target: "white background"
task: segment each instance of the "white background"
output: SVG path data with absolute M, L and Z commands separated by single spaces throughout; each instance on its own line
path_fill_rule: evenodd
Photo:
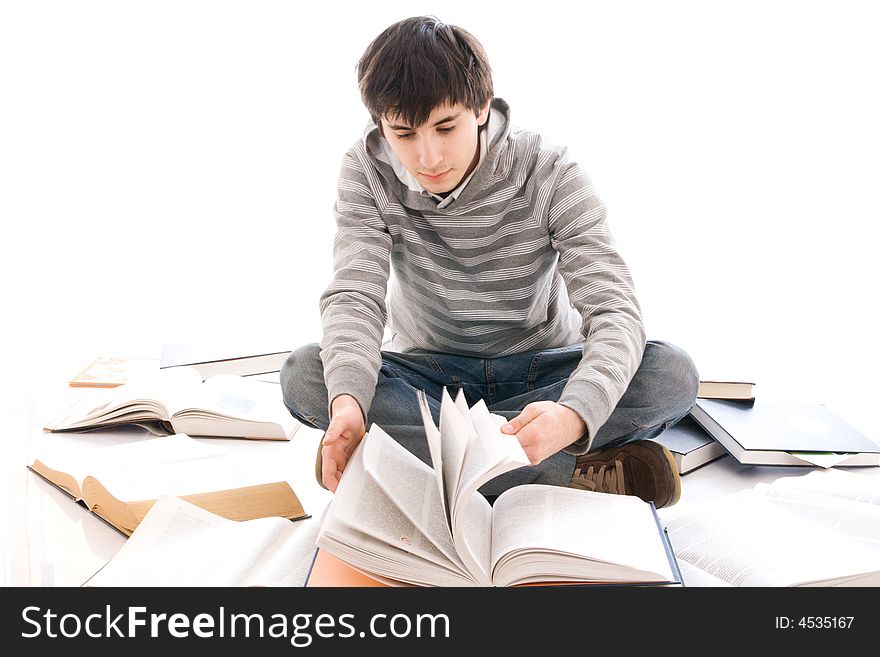
M 869 435 L 880 438 L 870 410 L 878 399 L 877 311 L 880 144 L 880 23 L 870 2 L 686 2 L 682 1 L 400 2 L 0 2 L 0 215 L 2 254 L 4 381 L 6 401 L 44 386 L 58 386 L 95 356 L 153 355 L 163 342 L 284 334 L 292 346 L 319 339 L 318 296 L 329 279 L 336 176 L 342 153 L 359 137 L 367 119 L 356 89 L 355 64 L 369 41 L 391 22 L 427 13 L 470 30 L 485 46 L 493 63 L 496 94 L 511 103 L 514 122 L 569 145 L 607 203 L 611 226 L 634 274 L 650 338 L 674 341 L 691 351 L 704 378 L 744 377 L 758 382 L 760 393 L 829 403 Z

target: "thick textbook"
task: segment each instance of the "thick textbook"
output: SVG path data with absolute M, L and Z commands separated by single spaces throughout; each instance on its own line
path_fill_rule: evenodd
M 302 525 L 280 517 L 268 517 L 237 521 L 227 519 L 175 496 L 160 496 L 127 541 L 106 565 L 85 582 L 85 586 L 104 587 L 301 586 L 309 554 L 314 551 L 313 534 L 302 531 Z
M 353 454 L 325 515 L 316 541 L 318 547 L 382 583 L 424 586 L 507 586 L 536 583 L 671 585 L 680 582 L 675 560 L 653 505 L 635 497 L 532 484 L 514 487 L 497 497 L 493 507 L 477 490 L 482 484 L 500 474 L 530 463 L 515 436 L 503 434 L 498 427 L 507 420 L 491 415 L 482 400 L 469 409 L 461 393 L 454 402 L 444 390 L 440 411 L 440 429 L 435 426 L 425 394 L 419 396 L 433 469 L 414 456 L 374 423 Z
M 726 455 L 727 451 L 688 414 L 677 423 L 664 431 L 654 439 L 669 449 L 675 460 L 680 474 L 688 473 L 698 467 Z
M 81 431 L 126 424 L 141 425 L 158 435 L 183 433 L 193 436 L 289 440 L 300 425 L 285 409 L 278 386 L 233 375 L 218 375 L 203 382 L 198 372 L 190 368 L 176 368 L 105 391 L 94 391 L 102 394 L 85 396 L 43 426 L 50 431 Z
M 130 535 L 142 520 L 157 498 L 163 495 L 179 496 L 198 506 L 232 520 L 242 520 L 270 516 L 278 516 L 291 519 L 307 517 L 303 507 L 287 480 L 259 455 L 244 459 L 241 454 L 230 454 L 221 448 L 202 444 L 185 435 L 176 435 L 150 438 L 129 443 L 82 451 L 73 446 L 64 450 L 56 444 L 54 449 L 38 456 L 27 468 L 72 497 L 77 502 L 125 535 Z
M 248 376 L 278 372 L 292 350 L 280 341 L 263 341 L 244 344 L 193 343 L 168 343 L 163 345 L 159 363 L 161 369 L 177 367 L 190 367 L 196 370 L 206 379 L 219 374 L 229 374 L 243 376 Z
M 812 470 L 806 475 L 785 477 L 732 494 L 711 502 L 672 510 L 680 513 L 672 518 L 664 516 L 686 586 L 880 586 L 880 477 L 860 471 Z
M 735 458 L 744 464 L 787 465 L 838 465 L 849 466 L 880 465 L 880 446 L 822 405 L 782 403 L 760 400 L 753 403 L 722 400 L 698 399 L 690 412 L 691 416 Z

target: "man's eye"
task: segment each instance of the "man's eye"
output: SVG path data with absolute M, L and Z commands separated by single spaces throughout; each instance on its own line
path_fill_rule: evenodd
M 411 133 L 402 133 L 404 134 L 397 133 L 397 138 L 401 140 L 405 140 L 409 139 L 414 135 Z
M 438 131 L 442 133 L 448 133 L 452 132 L 455 128 L 455 126 L 450 126 L 452 127 L 448 127 L 438 128 Z

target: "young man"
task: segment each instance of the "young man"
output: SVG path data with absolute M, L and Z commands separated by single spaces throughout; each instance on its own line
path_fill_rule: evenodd
M 490 68 L 482 46 L 470 33 L 429 16 L 394 23 L 372 42 L 358 64 L 361 96 L 373 119 L 364 136 L 345 155 L 339 175 L 333 279 L 321 298 L 323 340 L 293 352 L 281 374 L 285 405 L 298 420 L 325 431 L 317 467 L 320 482 L 333 492 L 352 452 L 373 422 L 429 464 L 430 460 L 415 391 L 426 390 L 436 421 L 443 387 L 463 390 L 470 405 L 483 398 L 491 411 L 510 420 L 501 430 L 517 436 L 532 464 L 496 478 L 480 489 L 488 498 L 521 483 L 542 483 L 637 495 L 661 507 L 676 502 L 681 486 L 671 453 L 650 439 L 685 415 L 694 402 L 699 378 L 688 354 L 665 342 L 647 342 L 629 270 L 612 242 L 603 205 L 586 176 L 561 147 L 547 143 L 538 134 L 512 126 L 508 104 L 494 95 Z M 386 323 L 391 335 L 390 344 L 381 344 Z

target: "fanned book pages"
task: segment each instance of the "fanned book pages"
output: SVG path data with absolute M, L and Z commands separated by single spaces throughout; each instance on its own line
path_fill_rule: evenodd
M 196 370 L 189 368 L 175 368 L 155 372 L 154 376 L 146 377 L 106 391 L 95 391 L 73 404 L 43 427 L 50 431 L 80 431 L 127 424 L 141 425 L 158 435 L 184 433 L 190 436 L 289 440 L 300 425 L 285 408 L 278 385 L 231 375 L 219 375 L 204 381 Z
M 276 516 L 238 521 L 227 519 L 174 496 L 163 496 L 158 499 L 126 542 L 107 564 L 86 582 L 85 586 L 106 587 L 280 586 L 301 586 L 308 557 L 314 549 L 312 533 L 300 531 L 303 525 Z
M 319 548 L 378 581 L 393 585 L 440 586 L 508 586 L 535 583 L 674 585 L 680 580 L 675 561 L 653 505 L 633 496 L 614 495 L 536 484 L 513 487 L 498 497 L 492 507 L 477 488 L 501 473 L 530 464 L 517 439 L 499 431 L 504 419 L 490 414 L 482 400 L 469 409 L 460 393 L 454 402 L 444 390 L 440 411 L 440 429 L 435 426 L 425 394 L 419 396 L 433 469 L 406 450 L 375 423 L 353 453 L 325 515 L 317 540 Z
M 284 464 L 276 464 L 259 454 L 246 455 L 232 454 L 220 447 L 201 443 L 185 435 L 148 438 L 134 442 L 87 450 L 55 444 L 36 457 L 28 468 L 69 495 L 77 502 L 124 534 L 130 535 L 160 495 L 182 496 L 191 503 L 230 519 L 241 520 L 270 516 L 278 516 L 291 519 L 305 517 L 305 511 L 282 470 Z
M 763 484 L 690 509 L 680 509 L 674 518 L 667 518 L 667 527 L 686 585 L 693 586 L 880 586 L 880 477 L 850 471 L 816 470 L 806 475 L 780 478 L 771 484 Z

